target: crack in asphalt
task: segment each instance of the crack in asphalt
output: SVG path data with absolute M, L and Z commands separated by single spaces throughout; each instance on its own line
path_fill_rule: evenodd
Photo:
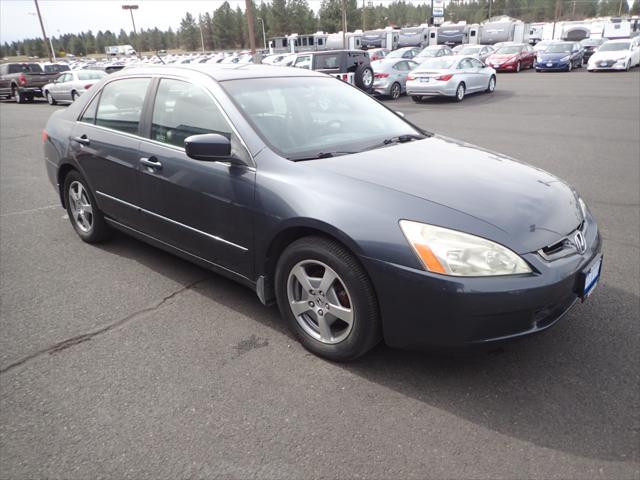
M 208 276 L 192 282 L 173 292 L 165 296 L 153 305 L 143 308 L 113 322 L 93 331 L 72 337 L 64 340 L 46 348 L 39 350 L 24 357 L 0 369 L 0 375 L 21 366 L 46 354 L 53 355 L 78 344 L 83 343 L 117 328 L 131 321 L 140 316 L 159 309 L 175 297 L 212 278 Z

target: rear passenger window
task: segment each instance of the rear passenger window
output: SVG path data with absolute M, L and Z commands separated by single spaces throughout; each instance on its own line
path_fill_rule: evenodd
M 100 126 L 132 134 L 138 134 L 139 125 L 145 96 L 150 82 L 150 78 L 131 78 L 111 82 L 104 87 L 101 94 L 96 116 L 95 124 Z
M 98 93 L 91 101 L 91 102 L 82 115 L 79 119 L 79 121 L 84 123 L 95 124 L 95 120 L 97 108 L 100 96 Z

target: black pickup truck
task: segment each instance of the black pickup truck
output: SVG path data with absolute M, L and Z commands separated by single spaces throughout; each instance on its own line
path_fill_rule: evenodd
M 42 87 L 52 82 L 61 74 L 58 72 L 45 73 L 40 64 L 36 63 L 5 63 L 0 66 L 0 97 L 7 98 L 13 98 L 18 103 L 23 103 L 27 101 L 33 101 L 34 97 L 43 97 Z

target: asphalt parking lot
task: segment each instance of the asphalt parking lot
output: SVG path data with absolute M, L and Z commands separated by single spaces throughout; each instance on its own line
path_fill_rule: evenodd
M 500 74 L 496 93 L 474 95 L 457 104 L 435 98 L 416 105 L 407 97 L 388 104 L 422 127 L 505 153 L 560 176 L 579 189 L 598 221 L 605 241 L 603 278 L 589 301 L 576 307 L 553 330 L 490 353 L 456 357 L 392 350 L 382 345 L 353 364 L 332 364 L 308 354 L 288 333 L 275 308 L 264 308 L 250 290 L 123 235 L 99 247 L 83 244 L 75 234 L 45 174 L 40 132 L 53 108 L 42 101 L 24 106 L 2 101 L 0 111 L 0 478 L 7 478 L 265 478 L 640 478 L 640 248 L 640 68 L 627 73 L 543 73 Z

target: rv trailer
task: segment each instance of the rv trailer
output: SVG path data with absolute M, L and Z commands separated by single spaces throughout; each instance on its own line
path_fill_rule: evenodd
M 399 29 L 395 29 L 391 27 L 387 27 L 384 29 L 365 31 L 363 34 L 361 43 L 363 48 L 367 49 L 376 48 L 386 48 L 389 50 L 393 50 L 397 49 L 401 31 Z
M 401 29 L 398 42 L 398 48 L 405 47 L 418 47 L 423 48 L 429 45 L 429 26 L 425 25 L 421 25 L 416 27 L 408 27 Z

